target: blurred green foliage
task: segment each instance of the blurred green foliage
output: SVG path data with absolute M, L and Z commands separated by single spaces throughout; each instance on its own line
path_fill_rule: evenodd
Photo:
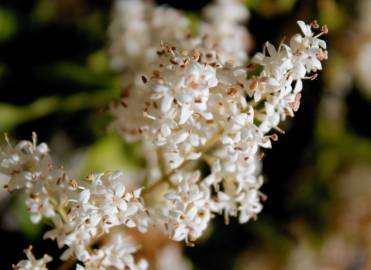
M 11 10 L 4 8 L 0 8 L 0 42 L 3 42 L 7 40 L 12 38 L 14 36 L 18 29 L 18 22 L 16 16 Z
M 15 196 L 13 201 L 9 210 L 11 214 L 12 219 L 12 225 L 15 225 L 15 228 L 21 231 L 25 235 L 27 239 L 34 241 L 38 239 L 42 236 L 44 229 L 42 223 L 37 224 L 33 224 L 30 219 L 29 213 L 27 207 L 24 202 L 25 202 L 26 196 L 22 195 L 18 195 L 20 196 Z

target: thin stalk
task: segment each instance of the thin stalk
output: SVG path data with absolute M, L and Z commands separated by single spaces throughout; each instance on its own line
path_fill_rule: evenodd
M 154 190 L 158 188 L 160 186 L 167 183 L 171 185 L 170 178 L 176 171 L 178 171 L 187 166 L 193 161 L 191 160 L 186 160 L 177 168 L 168 173 L 167 173 L 159 180 L 147 188 L 144 189 L 142 194 L 145 195 L 150 193 Z M 206 144 L 196 149 L 196 153 L 197 152 L 201 153 L 201 157 L 217 144 L 219 142 L 220 138 L 224 131 L 224 128 L 220 128 L 220 130 L 214 134 Z

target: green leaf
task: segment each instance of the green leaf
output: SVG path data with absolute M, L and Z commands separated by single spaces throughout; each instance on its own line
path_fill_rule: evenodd
M 41 98 L 27 105 L 20 106 L 4 103 L 0 103 L 0 132 L 5 132 L 12 129 L 18 125 L 34 119 L 42 117 L 55 112 L 64 111 L 71 112 L 89 108 L 96 108 L 102 106 L 104 106 L 111 101 L 111 100 L 119 95 L 119 86 L 107 90 L 97 91 L 90 93 L 79 93 L 66 98 L 62 97 L 47 97 Z
M 57 3 L 56 1 L 44 0 L 38 0 L 36 3 L 34 8 L 31 14 L 31 21 L 42 24 L 45 24 L 51 21 L 56 17 L 57 13 Z
M 87 153 L 87 157 L 84 168 L 82 174 L 86 175 L 93 172 L 110 171 L 118 170 L 123 169 L 133 169 L 139 166 L 141 162 L 141 157 L 137 154 L 137 150 L 140 144 L 126 144 L 118 135 L 114 134 L 109 134 L 102 138 L 94 144 L 90 146 Z
M 0 8 L 0 42 L 6 41 L 12 38 L 16 33 L 18 29 L 18 23 L 17 19 L 15 15 L 11 10 L 1 7 Z

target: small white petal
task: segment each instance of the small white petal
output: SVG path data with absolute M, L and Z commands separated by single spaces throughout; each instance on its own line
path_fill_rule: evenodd
M 192 114 L 192 113 L 189 108 L 188 106 L 182 106 L 180 118 L 179 124 L 181 125 L 185 123 L 189 118 Z
M 173 97 L 169 96 L 170 95 L 165 95 L 161 103 L 161 112 L 163 113 L 167 113 L 170 109 L 173 103 Z

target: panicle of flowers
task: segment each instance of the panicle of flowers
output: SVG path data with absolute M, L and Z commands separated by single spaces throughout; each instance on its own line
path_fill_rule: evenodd
M 130 94 L 136 90 L 148 94 L 141 101 L 137 98 L 139 94 L 134 93 L 137 108 L 143 108 L 142 115 L 143 120 L 136 122 L 145 124 L 137 128 L 136 135 L 149 140 L 159 149 L 165 163 L 164 174 L 171 174 L 173 170 L 181 167 L 190 160 L 206 159 L 211 167 L 211 174 L 204 180 L 217 190 L 217 197 L 213 199 L 213 210 L 224 213 L 226 217 L 239 215 L 240 222 L 246 222 L 262 210 L 261 200 L 266 197 L 258 191 L 262 183 L 259 161 L 262 157 L 261 148 L 271 148 L 271 141 L 278 140 L 278 135 L 271 130 L 283 132 L 279 127 L 280 122 L 288 116 L 292 117 L 299 108 L 303 79 L 315 79 L 317 71 L 322 69 L 321 61 L 327 59 L 326 43 L 319 37 L 328 31 L 324 26 L 317 35 L 312 31 L 319 27 L 315 21 L 309 25 L 298 21 L 303 34 L 297 34 L 292 37 L 289 45 L 282 43 L 277 49 L 271 44 L 267 42 L 262 53 L 256 54 L 253 58 L 253 63 L 246 68 L 228 63 L 202 61 L 200 50 L 186 51 L 163 43 L 158 53 L 158 61 L 150 76 L 143 75 L 142 87 L 133 90 L 121 100 L 121 104 L 131 104 Z M 118 110 L 114 110 L 117 127 L 122 127 L 119 131 L 125 130 L 126 122 L 118 114 Z M 254 64 L 262 66 L 260 74 L 253 76 L 247 75 Z M 129 106 L 123 105 L 119 110 L 123 111 L 128 110 Z
M 152 71 L 165 64 L 170 60 L 165 57 L 159 60 L 159 54 L 163 57 L 163 50 L 158 46 L 163 42 L 179 49 L 190 52 L 197 48 L 195 62 L 199 60 L 215 65 L 219 62 L 224 63 L 228 61 L 241 65 L 247 60 L 247 51 L 249 43 L 248 32 L 242 25 L 249 17 L 248 11 L 243 3 L 238 0 L 215 1 L 203 9 L 205 20 L 198 21 L 196 29 L 192 29 L 192 23 L 186 15 L 173 8 L 162 6 L 156 6 L 149 2 L 137 0 L 118 0 L 116 4 L 110 29 L 112 64 L 122 71 L 122 98 L 119 102 L 111 104 L 111 111 L 117 120 L 111 124 L 125 139 L 131 141 L 141 139 L 142 131 L 141 127 L 148 124 L 148 119 L 143 117 L 143 111 L 145 104 L 152 103 L 151 97 L 152 93 L 149 88 L 142 85 L 149 79 L 144 74 L 152 76 Z M 189 65 L 194 70 L 198 65 Z M 184 110 L 184 118 L 188 112 Z M 211 68 L 206 69 L 212 72 Z
M 84 181 L 79 181 L 69 178 L 62 168 L 54 169 L 54 165 L 49 154 L 49 148 L 45 143 L 37 144 L 35 133 L 32 141 L 21 141 L 14 147 L 8 142 L 7 149 L 1 152 L 0 161 L 0 171 L 9 177 L 9 183 L 5 186 L 9 191 L 22 190 L 29 196 L 26 200 L 33 222 L 38 222 L 43 218 L 50 218 L 55 228 L 45 233 L 44 238 L 50 238 L 57 241 L 59 248 L 69 247 L 62 254 L 61 259 L 66 260 L 72 257 L 87 265 L 92 269 L 103 269 L 101 268 L 92 268 L 91 260 L 95 259 L 100 249 L 91 250 L 91 246 L 101 236 L 110 232 L 111 228 L 122 225 L 128 228 L 136 227 L 139 231 L 145 231 L 149 224 L 149 219 L 141 199 L 141 188 L 127 192 L 121 172 L 109 172 L 89 175 Z
M 260 127 L 264 133 L 268 132 L 273 128 L 277 128 L 281 120 L 285 120 L 286 116 L 293 116 L 299 107 L 301 95 L 300 93 L 303 87 L 302 79 L 315 79 L 317 75 L 317 71 L 322 69 L 321 61 L 327 59 L 326 43 L 319 38 L 322 34 L 327 33 L 327 29 L 324 25 L 319 34 L 315 35 L 312 31 L 312 27 L 318 28 L 317 22 L 307 25 L 300 20 L 298 23 L 304 35 L 297 34 L 292 37 L 290 41 L 290 46 L 282 43 L 277 50 L 273 45 L 267 42 L 265 45 L 265 53 L 258 53 L 253 59 L 254 62 L 265 67 L 259 77 L 250 79 L 251 85 L 251 89 L 250 96 L 254 97 L 254 102 L 264 102 L 264 109 L 260 110 L 256 110 L 256 118 L 262 122 Z M 307 73 L 315 72 L 308 76 Z
M 155 7 L 152 3 L 136 0 L 118 0 L 110 29 L 112 64 L 122 72 L 123 81 L 121 98 L 110 105 L 110 110 L 115 118 L 112 127 L 128 141 L 143 140 L 147 163 L 147 186 L 128 192 L 124 174 L 117 172 L 94 173 L 79 181 L 69 177 L 63 168 L 56 168 L 49 154 L 48 146 L 44 143 L 38 144 L 34 134 L 32 142 L 22 141 L 14 147 L 8 142 L 7 148 L 0 152 L 0 172 L 11 178 L 6 188 L 10 191 L 22 189 L 27 195 L 27 202 L 33 222 L 38 222 L 43 218 L 49 218 L 55 227 L 43 236 L 55 240 L 61 249 L 66 247 L 61 259 L 76 258 L 79 262 L 77 269 L 147 269 L 147 263 L 143 260 L 135 261 L 134 254 L 139 248 L 127 235 L 128 228 L 134 228 L 145 233 L 151 225 L 161 228 L 171 239 L 192 245 L 194 241 L 202 236 L 214 214 L 224 215 L 227 224 L 230 217 L 238 217 L 239 222 L 243 223 L 256 218 L 266 197 L 259 189 L 262 185 L 261 164 L 264 149 L 272 147 L 272 142 L 278 139 L 276 132 L 284 133 L 278 125 L 288 117 L 292 117 L 299 108 L 304 79 L 316 79 L 317 71 L 322 69 L 322 61 L 327 59 L 326 43 L 320 37 L 328 31 L 325 26 L 320 29 L 316 21 L 308 25 L 301 21 L 297 22 L 302 32 L 293 36 L 287 44 L 282 43 L 276 48 L 268 42 L 264 45 L 263 52 L 255 55 L 250 63 L 246 65 L 248 32 L 241 24 L 248 19 L 248 12 L 239 0 L 217 0 L 202 11 L 206 19 L 199 22 L 197 35 L 190 35 L 190 21 L 181 13 L 169 7 Z M 211 172 L 202 176 L 199 170 L 201 162 L 209 166 Z M 112 235 L 113 227 L 122 227 L 124 232 Z M 101 241 L 100 236 L 112 234 L 107 242 Z M 165 189 L 159 193 L 153 192 L 164 183 Z M 92 247 L 97 243 L 101 244 L 98 249 Z M 159 196 L 154 201 L 150 196 Z M 33 256 L 31 262 L 37 263 Z M 257 65 L 262 71 L 257 72 Z
M 217 101 L 222 109 L 220 113 L 225 117 L 217 116 L 224 120 L 223 133 L 220 139 L 220 146 L 216 147 L 214 157 L 214 162 L 208 181 L 215 183 L 222 183 L 223 190 L 219 191 L 215 207 L 233 216 L 239 212 L 239 220 L 243 223 L 254 217 L 262 208 L 260 201 L 265 199 L 264 195 L 258 190 L 262 184 L 262 178 L 259 174 L 259 165 L 257 161 L 261 158 L 260 148 L 271 148 L 271 142 L 278 139 L 277 134 L 271 133 L 272 129 L 281 131 L 278 124 L 288 116 L 293 116 L 300 104 L 300 95 L 303 79 L 313 79 L 316 75 L 307 75 L 322 68 L 321 61 L 327 58 L 326 45 L 319 37 L 326 32 L 326 28 L 322 29 L 319 34 L 314 35 L 310 26 L 300 21 L 298 23 L 304 35 L 297 34 L 292 37 L 289 45 L 281 44 L 277 50 L 270 44 L 266 42 L 265 49 L 268 53 L 259 53 L 254 56 L 253 62 L 263 67 L 262 72 L 257 76 L 251 77 L 244 75 L 244 71 L 233 69 L 229 67 L 220 69 L 229 76 L 222 85 L 226 94 Z M 247 96 L 247 103 L 243 98 Z

